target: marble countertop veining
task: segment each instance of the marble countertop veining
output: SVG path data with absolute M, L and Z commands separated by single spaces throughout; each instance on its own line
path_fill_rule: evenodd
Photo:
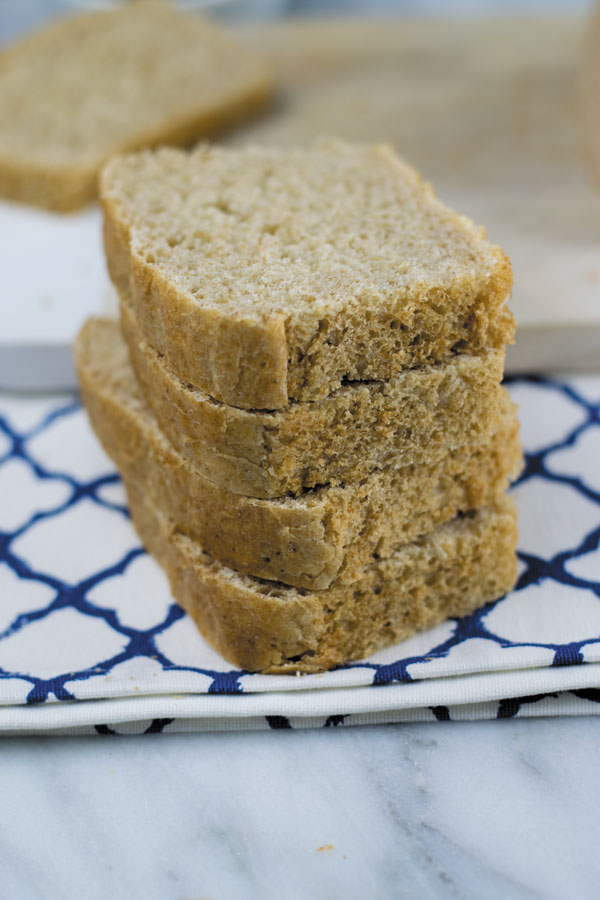
M 329 729 L 316 731 L 123 737 L 2 739 L 0 746 L 0 893 L 2 900 L 201 900 L 354 900 L 454 898 L 461 900 L 596 899 L 600 888 L 600 780 L 597 769 L 600 717 Z

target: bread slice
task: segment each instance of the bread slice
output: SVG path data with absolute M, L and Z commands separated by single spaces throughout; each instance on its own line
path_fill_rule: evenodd
M 53 24 L 0 54 L 0 196 L 61 211 L 73 210 L 90 200 L 96 193 L 97 174 L 102 164 L 112 153 L 160 143 L 186 144 L 252 112 L 264 103 L 271 92 L 271 78 L 262 63 L 244 51 L 226 33 L 194 16 L 181 15 L 169 3 L 135 2 L 120 4 L 120 9 L 79 15 Z
M 490 351 L 480 356 L 459 355 L 444 363 L 400 372 L 388 382 L 348 383 L 323 400 L 292 404 L 280 411 L 249 411 L 222 404 L 181 381 L 168 367 L 164 358 L 146 344 L 127 304 L 123 304 L 121 324 L 130 349 L 132 362 L 159 423 L 173 445 L 206 477 L 236 493 L 262 498 L 275 497 L 324 484 L 338 484 L 367 477 L 373 470 L 431 463 L 459 447 L 482 445 L 497 428 L 502 395 L 500 387 L 504 362 L 503 351 Z
M 386 560 L 373 560 L 350 586 L 336 583 L 325 591 L 308 591 L 241 575 L 217 562 L 152 504 L 147 492 L 130 483 L 128 493 L 133 522 L 149 552 L 153 554 L 168 575 L 175 598 L 192 617 L 206 639 L 233 664 L 247 670 L 280 673 L 321 671 L 368 655 L 434 625 L 448 617 L 466 615 L 479 606 L 500 597 L 512 587 L 516 578 L 516 511 L 512 501 L 505 497 L 496 505 L 446 523 L 427 536 L 404 546 Z
M 577 106 L 578 122 L 582 137 L 582 146 L 597 186 L 600 187 L 600 3 L 596 3 L 594 10 L 586 23 L 585 34 L 578 74 L 577 95 Z
M 509 261 L 499 248 L 486 243 L 483 230 L 446 208 L 413 169 L 400 160 L 388 145 L 365 146 L 329 141 L 305 150 L 200 147 L 191 152 L 163 149 L 114 158 L 104 169 L 99 184 L 105 219 L 105 246 L 111 277 L 124 298 L 131 303 L 142 333 L 179 377 L 216 399 L 240 408 L 282 409 L 290 402 L 320 400 L 348 381 L 388 380 L 404 369 L 447 360 L 459 353 L 476 354 L 485 349 L 501 349 L 512 340 L 514 321 L 504 305 L 513 282 Z
M 370 559 L 388 557 L 401 545 L 417 538 L 460 513 L 496 502 L 519 471 L 521 460 L 516 410 L 505 391 L 498 427 L 490 442 L 477 448 L 461 448 L 430 465 L 405 467 L 395 471 L 376 472 L 362 481 L 305 492 L 294 499 L 261 500 L 241 496 L 205 478 L 175 450 L 161 432 L 143 396 L 128 359 L 126 346 L 114 323 L 96 319 L 85 326 L 76 344 L 76 361 L 83 399 L 96 433 L 126 481 L 142 486 L 157 507 L 217 560 L 244 573 L 301 587 L 324 590 L 336 579 L 341 583 L 353 582 Z

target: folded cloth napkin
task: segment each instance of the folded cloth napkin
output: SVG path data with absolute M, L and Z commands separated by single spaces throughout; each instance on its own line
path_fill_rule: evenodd
M 125 733 L 335 726 L 366 723 L 600 713 L 600 377 L 513 379 L 509 387 L 521 410 L 522 436 L 527 455 L 526 470 L 513 490 L 520 509 L 520 577 L 514 592 L 462 619 L 452 620 L 362 661 L 316 676 L 269 676 L 238 671 L 209 646 L 172 598 L 164 574 L 143 549 L 129 522 L 121 482 L 90 429 L 84 412 L 75 397 L 18 398 L 0 394 L 0 731 L 7 733 Z

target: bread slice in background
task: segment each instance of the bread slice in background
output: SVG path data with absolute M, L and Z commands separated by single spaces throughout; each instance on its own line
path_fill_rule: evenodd
M 122 3 L 118 9 L 77 15 L 51 25 L 2 51 L 0 62 L 0 196 L 65 212 L 80 207 L 95 196 L 98 170 L 112 153 L 153 145 L 189 143 L 253 112 L 266 102 L 272 90 L 271 78 L 263 62 L 244 50 L 222 30 L 197 17 L 181 14 L 170 3 L 151 2 Z
M 597 3 L 593 12 L 586 24 L 581 60 L 578 75 L 578 111 L 580 128 L 583 140 L 584 151 L 597 186 L 600 188 L 600 3 Z
M 174 449 L 158 427 L 136 379 L 116 322 L 95 319 L 86 324 L 76 343 L 76 360 L 82 396 L 95 431 L 125 480 L 142 488 L 158 508 L 217 560 L 244 573 L 305 588 L 326 589 L 335 579 L 344 584 L 359 578 L 361 569 L 375 556 L 386 559 L 402 544 L 413 541 L 459 513 L 495 503 L 518 473 L 521 461 L 516 410 L 505 391 L 495 434 L 485 445 L 461 448 L 431 464 L 372 473 L 368 478 L 338 487 L 325 486 L 290 499 L 262 500 L 242 496 L 208 479 Z
M 280 409 L 292 401 L 321 400 L 347 381 L 389 380 L 402 369 L 445 361 L 457 354 L 504 348 L 513 338 L 514 320 L 504 306 L 512 284 L 510 264 L 500 249 L 486 242 L 483 231 L 445 207 L 413 169 L 401 161 L 388 145 L 355 145 L 326 140 L 306 149 L 200 147 L 189 153 L 165 148 L 111 159 L 101 175 L 100 194 L 105 220 L 105 244 L 110 274 L 120 293 L 132 306 L 144 337 L 179 377 L 218 400 L 241 408 Z
M 148 493 L 129 483 L 127 487 L 133 522 L 147 549 L 152 553 L 168 575 L 175 598 L 191 616 L 205 638 L 226 658 L 243 669 L 273 673 L 317 672 L 361 658 L 433 626 L 451 616 L 464 616 L 483 604 L 497 599 L 511 589 L 517 577 L 516 546 L 517 537 L 516 510 L 512 500 L 505 497 L 493 506 L 450 521 L 418 541 L 405 545 L 386 560 L 373 560 L 351 585 L 334 585 L 324 591 L 308 591 L 245 576 L 218 563 L 153 505 Z
M 132 363 L 159 424 L 173 445 L 207 478 L 237 493 L 258 497 L 275 497 L 324 484 L 338 484 L 366 477 L 375 470 L 433 462 L 458 447 L 482 445 L 498 429 L 501 412 L 504 351 L 489 351 L 480 356 L 458 355 L 444 363 L 402 371 L 386 382 L 347 383 L 320 401 L 290 404 L 285 409 L 273 411 L 245 410 L 224 404 L 183 382 L 169 368 L 164 359 L 144 342 L 128 305 L 123 302 L 121 324 L 130 349 Z

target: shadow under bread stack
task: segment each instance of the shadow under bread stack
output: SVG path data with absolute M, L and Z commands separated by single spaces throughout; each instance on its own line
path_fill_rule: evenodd
M 124 478 L 134 524 L 146 546 L 168 573 L 174 595 L 213 646 L 238 667 L 269 672 L 316 672 L 364 656 L 502 596 L 516 581 L 516 511 L 504 493 L 522 465 L 516 411 L 501 383 L 506 345 L 512 340 L 514 324 L 505 304 L 512 284 L 509 261 L 470 221 L 444 207 L 425 183 L 386 146 L 358 146 L 328 140 L 305 150 L 198 148 L 191 152 L 163 149 L 114 158 L 103 171 L 100 184 L 108 265 L 121 299 L 121 323 L 92 319 L 77 340 L 76 359 L 83 398 L 96 432 Z

